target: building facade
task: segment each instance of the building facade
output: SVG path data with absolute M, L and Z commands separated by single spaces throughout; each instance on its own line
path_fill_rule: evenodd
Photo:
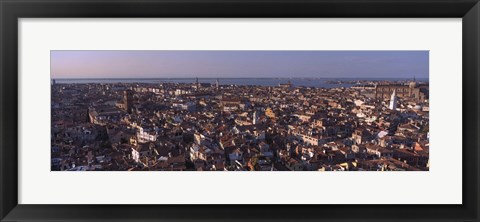
M 423 101 L 428 98 L 428 86 L 418 85 L 414 82 L 407 85 L 401 84 L 379 85 L 375 85 L 375 99 L 384 100 L 389 100 L 394 91 L 398 98 L 406 99 L 410 99 L 414 101 L 419 101 L 417 102 Z

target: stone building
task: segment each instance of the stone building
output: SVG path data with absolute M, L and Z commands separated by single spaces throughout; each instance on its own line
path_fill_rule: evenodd
M 382 100 L 389 100 L 394 91 L 398 98 L 406 99 L 410 99 L 418 102 L 423 101 L 428 98 L 428 85 L 419 85 L 415 82 L 410 82 L 408 85 L 402 84 L 379 85 L 375 85 L 375 98 Z

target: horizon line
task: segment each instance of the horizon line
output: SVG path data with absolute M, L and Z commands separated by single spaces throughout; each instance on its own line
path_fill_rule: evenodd
M 50 79 L 60 79 L 64 80 L 73 79 L 197 79 L 195 78 L 202 79 L 320 79 L 324 78 L 333 79 L 363 79 L 361 78 L 368 79 L 414 79 L 415 78 L 398 77 L 137 77 L 133 78 L 127 77 L 116 77 L 110 78 L 112 77 L 101 78 L 103 77 L 95 78 L 76 77 L 68 78 L 63 78 L 65 77 L 58 78 L 54 78 L 50 77 Z M 417 79 L 429 79 L 429 77 L 415 77 L 416 80 Z

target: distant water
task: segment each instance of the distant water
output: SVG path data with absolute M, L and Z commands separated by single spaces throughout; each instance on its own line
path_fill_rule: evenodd
M 379 81 L 407 81 L 410 79 L 394 78 L 365 78 L 361 79 L 353 78 L 284 78 L 218 78 L 220 85 L 248 85 L 271 86 L 277 86 L 281 83 L 287 83 L 290 81 L 294 86 L 317 87 L 331 88 L 340 87 L 350 87 L 356 84 L 329 84 L 328 81 L 356 81 L 360 80 Z M 163 83 L 196 83 L 196 78 L 153 78 L 149 79 L 145 78 L 139 79 L 123 79 L 117 78 L 119 79 L 55 79 L 56 83 L 72 84 L 76 83 L 80 84 L 93 83 L 150 83 L 154 84 Z M 215 84 L 217 78 L 199 78 L 198 83 L 208 83 Z M 427 83 L 428 79 L 416 79 Z

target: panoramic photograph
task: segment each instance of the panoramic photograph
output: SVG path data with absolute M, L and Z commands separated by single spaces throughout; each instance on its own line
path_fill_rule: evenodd
M 429 51 L 391 51 L 229 50 L 222 51 L 198 50 L 55 50 L 50 52 L 51 117 L 51 171 L 429 171 Z

